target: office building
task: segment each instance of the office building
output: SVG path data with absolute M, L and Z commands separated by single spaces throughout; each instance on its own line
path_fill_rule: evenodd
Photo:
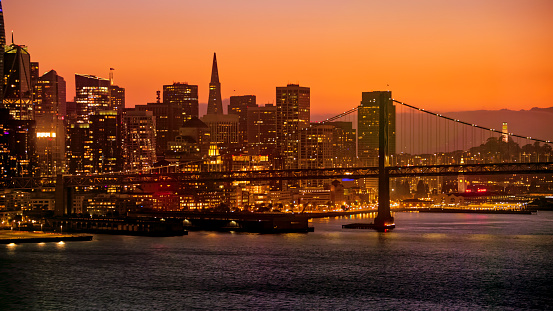
M 140 111 L 132 109 L 126 109 L 123 122 L 124 130 L 123 129 L 124 137 L 124 163 L 125 169 L 132 170 L 138 170 L 152 166 L 156 161 L 156 120 L 152 111 Z
M 104 111 L 99 111 L 90 116 L 89 134 L 91 143 L 90 148 L 92 156 L 92 164 L 91 173 L 100 173 L 121 171 L 123 167 L 122 148 L 121 143 L 122 139 L 121 132 L 121 114 L 114 110 L 106 110 Z
M 333 125 L 312 123 L 310 127 L 301 131 L 300 149 L 300 169 L 310 169 L 329 168 L 333 167 L 333 137 L 334 127 Z
M 307 87 L 302 87 L 296 84 L 289 84 L 285 87 L 276 87 L 276 94 L 277 122 L 277 136 L 278 150 L 281 156 L 280 167 L 286 169 L 294 169 L 299 168 L 300 147 L 301 131 L 309 127 L 310 121 L 310 89 Z
M 251 154 L 264 155 L 269 155 L 274 156 L 277 145 L 277 107 L 271 104 L 267 104 L 263 107 L 249 107 L 247 111 L 247 126 L 248 148 L 248 152 Z
M 149 103 L 145 105 L 136 105 L 134 109 L 136 111 L 151 111 L 155 119 L 156 125 L 155 129 L 156 133 L 156 153 L 158 160 L 163 159 L 168 148 L 168 142 L 174 141 L 179 132 L 179 129 L 182 125 L 180 116 L 182 116 L 182 109 L 177 105 L 172 105 L 165 103 Z
M 239 116 L 239 141 L 242 146 L 246 146 L 248 142 L 247 123 L 248 109 L 255 107 L 257 107 L 255 95 L 245 95 L 241 96 L 230 96 L 230 103 L 228 107 L 228 114 L 233 114 Z
M 0 178 L 11 177 L 30 177 L 36 175 L 36 167 L 37 163 L 36 154 L 36 136 L 35 121 L 31 120 L 16 120 L 8 109 L 0 109 Z
M 110 85 L 109 88 L 109 109 L 112 110 L 116 111 L 121 116 L 125 107 L 125 88 L 120 87 L 116 85 Z
M 3 10 L 1 0 L 0 3 L 0 74 L 4 74 L 4 53 L 6 42 L 5 30 L 4 23 Z M 3 91 L 4 87 L 3 83 L 0 83 L 0 101 L 2 101 L 3 97 Z
M 175 129 L 178 133 L 178 130 L 185 122 L 193 117 L 199 117 L 198 89 L 198 85 L 190 85 L 186 83 L 178 83 L 178 82 L 171 85 L 163 85 L 163 103 L 173 107 L 178 107 L 180 114 L 172 116 L 176 119 L 175 125 Z
M 37 131 L 37 153 L 39 168 L 39 174 L 42 176 L 52 176 L 64 172 L 65 162 L 65 131 L 64 118 L 66 114 L 66 83 L 63 77 L 59 76 L 55 70 L 51 70 L 39 77 L 35 86 L 35 96 L 34 100 L 35 106 L 35 116 Z
M 77 174 L 92 173 L 92 160 L 93 156 L 91 147 L 92 143 L 90 139 L 89 130 L 90 125 L 88 123 L 68 122 L 66 132 L 66 161 L 67 169 L 70 174 Z
M 4 57 L 4 81 L 3 88 L 4 92 L 3 96 L 2 107 L 8 109 L 15 120 L 34 120 L 33 105 L 33 86 L 31 76 L 31 68 L 30 55 L 26 47 L 22 45 L 17 45 L 13 43 L 5 48 Z
M 75 83 L 76 91 L 75 102 L 76 104 L 78 123 L 87 123 L 89 119 L 89 116 L 99 111 L 106 110 L 112 110 L 110 106 L 110 80 L 90 75 L 75 74 Z
M 213 60 L 212 68 L 211 81 L 209 85 L 209 93 L 207 114 L 223 114 L 222 100 L 221 93 L 221 83 L 220 85 L 218 70 L 216 57 L 216 53 L 214 53 Z
M 378 165 L 379 131 L 379 108 L 381 103 L 386 103 L 388 112 L 388 149 L 386 152 L 387 156 L 395 154 L 396 148 L 396 134 L 395 123 L 396 119 L 395 106 L 393 103 L 390 91 L 375 91 L 373 92 L 363 92 L 361 104 L 358 110 L 358 157 L 361 165 L 366 166 L 374 166 Z
M 334 167 L 354 167 L 356 163 L 356 129 L 353 128 L 352 122 L 335 121 L 335 122 L 326 123 L 334 126 L 333 143 L 333 149 Z

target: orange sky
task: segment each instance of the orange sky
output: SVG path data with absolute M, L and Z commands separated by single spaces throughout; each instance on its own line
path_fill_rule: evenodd
M 53 68 L 68 81 L 68 100 L 74 96 L 74 73 L 81 73 L 108 77 L 109 67 L 115 68 L 115 82 L 127 90 L 127 107 L 155 101 L 155 91 L 176 81 L 199 85 L 201 102 L 207 102 L 208 86 L 213 52 L 217 52 L 223 99 L 235 95 L 255 94 L 259 104 L 275 101 L 275 87 L 293 83 L 311 87 L 311 114 L 338 113 L 353 107 L 359 103 L 363 91 L 391 89 L 395 99 L 430 110 L 447 111 L 482 109 L 524 109 L 553 106 L 553 1 L 512 0 L 478 1 L 413 1 L 409 0 L 375 1 L 314 1 L 239 1 L 217 0 L 192 1 L 176 0 L 3 0 L 2 4 L 8 41 L 12 29 L 15 33 L 15 43 L 28 45 L 32 60 L 40 62 L 41 73 Z

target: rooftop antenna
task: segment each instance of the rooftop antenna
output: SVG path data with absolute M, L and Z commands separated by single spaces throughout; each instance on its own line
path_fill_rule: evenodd
M 14 32 L 12 29 L 11 33 L 11 37 L 12 45 L 14 44 Z

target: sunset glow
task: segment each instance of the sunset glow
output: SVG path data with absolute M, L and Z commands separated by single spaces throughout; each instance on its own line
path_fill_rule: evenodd
M 235 95 L 256 94 L 258 104 L 275 102 L 275 86 L 297 83 L 311 88 L 311 114 L 335 114 L 358 105 L 363 91 L 391 89 L 398 100 L 431 110 L 446 111 L 485 109 L 524 109 L 553 106 L 553 35 L 553 1 L 541 1 L 378 1 L 183 1 L 179 0 L 133 1 L 113 0 L 3 0 L 8 44 L 13 29 L 15 43 L 27 45 L 33 61 L 39 61 L 41 74 L 53 68 L 66 79 L 68 101 L 74 96 L 74 73 L 107 77 L 110 67 L 115 68 L 115 82 L 126 88 L 127 107 L 155 101 L 156 92 L 165 84 L 184 82 L 199 85 L 199 103 L 207 103 L 213 51 L 217 53 L 223 100 Z

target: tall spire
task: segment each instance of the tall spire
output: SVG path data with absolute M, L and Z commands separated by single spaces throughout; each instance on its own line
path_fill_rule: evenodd
M 1 0 L 0 1 L 0 45 L 5 45 L 6 43 L 4 23 L 3 11 L 2 6 Z M 2 52 L 3 54 L 3 49 Z
M 218 70 L 217 64 L 216 53 L 214 53 L 213 60 L 212 68 L 211 83 L 219 83 L 219 79 Z
M 218 70 L 216 57 L 216 53 L 214 53 L 213 60 L 212 70 L 211 81 L 209 85 L 209 94 L 207 114 L 223 114 L 222 102 L 221 93 L 221 86 L 219 80 Z

